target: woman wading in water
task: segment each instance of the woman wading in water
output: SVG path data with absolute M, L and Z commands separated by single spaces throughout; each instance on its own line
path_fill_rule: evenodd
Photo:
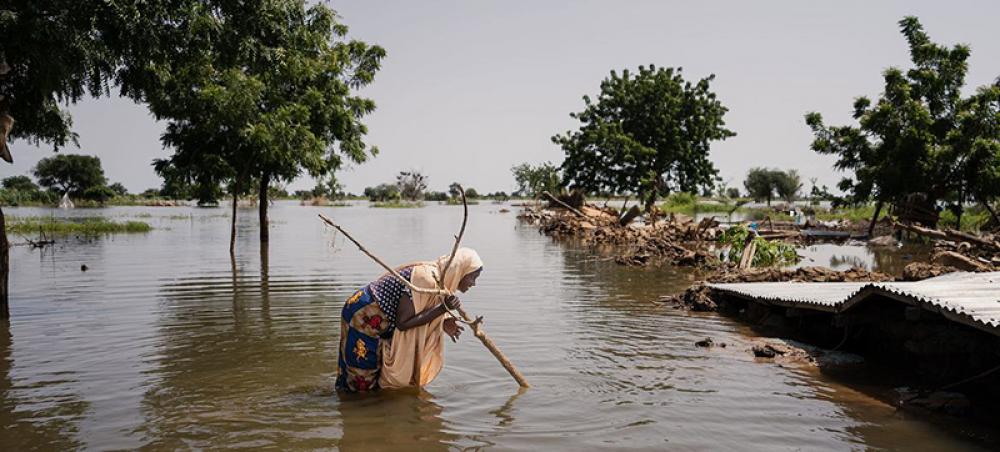
M 339 347 L 337 391 L 360 392 L 383 388 L 396 388 L 427 385 L 436 377 L 443 365 L 443 333 L 457 340 L 463 330 L 452 317 L 443 315 L 447 312 L 444 305 L 453 310 L 460 307 L 460 300 L 452 295 L 443 300 L 441 296 L 413 292 L 403 283 L 387 272 L 356 292 L 346 301 L 342 311 L 341 334 Z M 451 292 L 465 292 L 475 285 L 483 265 L 477 253 L 470 248 L 459 248 L 447 272 L 443 271 L 449 256 L 444 256 L 433 262 L 421 262 L 405 265 L 395 270 L 418 288 L 436 289 L 438 275 L 445 273 L 444 288 Z

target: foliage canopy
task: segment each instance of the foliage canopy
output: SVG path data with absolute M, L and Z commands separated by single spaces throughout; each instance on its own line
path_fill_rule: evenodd
M 562 166 L 564 180 L 573 187 L 587 191 L 612 193 L 633 192 L 645 200 L 647 209 L 651 208 L 657 197 L 676 191 L 700 192 L 699 188 L 711 186 L 717 172 L 708 157 L 711 142 L 733 137 L 735 133 L 726 128 L 723 118 L 727 110 L 709 88 L 714 75 L 692 82 L 683 80 L 681 69 L 640 66 L 637 72 L 625 70 L 620 74 L 614 71 L 600 84 L 600 92 L 596 100 L 584 95 L 585 110 L 569 115 L 582 123 L 580 128 L 552 138 L 567 154 Z

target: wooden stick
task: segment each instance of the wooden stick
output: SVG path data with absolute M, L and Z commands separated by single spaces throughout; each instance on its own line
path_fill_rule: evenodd
M 360 243 L 355 239 L 345 230 L 323 214 L 319 214 L 320 218 L 329 225 L 335 228 L 339 231 L 352 242 L 364 253 L 389 272 L 394 277 L 409 287 L 412 291 L 436 295 L 448 296 L 452 294 L 446 290 L 421 288 L 414 285 L 385 263 L 379 258 L 370 252 Z
M 590 218 L 586 214 L 560 200 L 559 200 L 547 191 L 543 191 L 542 195 L 563 207 L 567 209 L 578 216 L 585 218 Z
M 459 316 L 455 316 L 445 304 L 446 310 L 451 314 L 469 325 L 472 329 L 473 333 L 493 355 L 523 389 L 530 386 L 522 374 L 516 368 L 513 364 L 488 336 L 482 328 L 483 317 L 479 316 L 474 321 L 460 306 L 458 309 Z M 464 192 L 464 188 L 458 186 L 461 196 L 463 204 L 463 219 L 459 233 L 455 237 L 455 241 L 451 253 L 438 281 L 439 287 L 444 289 L 444 277 L 451 264 L 458 249 L 466 227 L 468 216 L 468 210 L 466 197 Z

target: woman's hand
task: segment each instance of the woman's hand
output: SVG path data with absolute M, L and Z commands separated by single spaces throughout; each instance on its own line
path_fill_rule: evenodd
M 447 308 L 451 310 L 456 310 L 460 309 L 461 305 L 460 301 L 457 296 L 450 295 L 445 298 L 444 303 Z
M 459 337 L 464 330 L 462 326 L 458 324 L 455 318 L 448 318 L 444 320 L 443 325 L 444 332 L 454 341 L 452 342 L 457 342 Z

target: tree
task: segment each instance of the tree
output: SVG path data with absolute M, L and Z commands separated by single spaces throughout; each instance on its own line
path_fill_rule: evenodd
M 788 203 L 794 202 L 803 185 L 796 169 L 784 171 L 777 171 L 773 172 L 774 182 L 774 189 L 777 195 Z
M 117 196 L 127 196 L 128 192 L 127 188 L 123 184 L 115 182 L 107 187 Z
M 546 191 L 553 193 L 558 193 L 561 185 L 561 177 L 559 168 L 550 162 L 545 162 L 535 166 L 525 163 L 512 167 L 511 171 L 514 176 L 517 187 L 517 192 L 524 196 L 535 197 Z
M 449 198 L 449 194 L 444 192 L 436 191 L 431 191 L 424 194 L 424 199 L 428 201 L 447 201 Z
M 854 173 L 842 179 L 838 186 L 848 194 L 847 202 L 860 203 L 875 199 L 877 207 L 869 228 L 870 234 L 884 203 L 911 204 L 913 199 L 920 199 L 924 210 L 932 212 L 938 200 L 950 200 L 960 212 L 963 203 L 970 198 L 988 202 L 998 196 L 979 181 L 995 181 L 997 129 L 989 126 L 996 123 L 995 86 L 981 88 L 976 96 L 963 100 L 961 91 L 964 84 L 970 50 L 968 46 L 956 45 L 950 48 L 932 42 L 916 17 L 906 17 L 898 23 L 908 44 L 913 67 L 906 71 L 893 67 L 883 73 L 884 91 L 875 104 L 865 96 L 855 99 L 853 116 L 858 126 L 826 126 L 818 112 L 806 114 L 806 121 L 815 137 L 811 147 L 815 152 L 837 156 L 836 169 Z
M 232 2 L 212 0 L 212 8 L 191 8 L 187 18 L 161 25 L 185 44 L 150 75 L 156 80 L 146 98 L 157 118 L 169 121 L 162 141 L 176 152 L 170 159 L 178 169 L 220 180 L 231 180 L 234 204 L 252 183 L 258 185 L 262 243 L 268 241 L 267 198 L 271 182 L 289 182 L 305 171 L 317 178 L 337 170 L 344 159 L 359 164 L 378 151 L 365 145 L 363 139 L 368 130 L 360 120 L 375 109 L 374 102 L 351 93 L 371 82 L 385 53 L 382 48 L 344 39 L 348 28 L 337 22 L 335 13 L 323 3 L 306 7 L 302 0 L 260 0 Z M 222 163 L 213 173 L 198 169 L 199 161 L 208 156 L 219 158 Z
M 115 196 L 116 192 L 108 186 L 99 185 L 88 187 L 81 195 L 82 197 L 89 200 L 96 201 L 102 205 Z
M 711 185 L 717 171 L 708 159 L 710 143 L 736 135 L 725 127 L 723 118 L 727 110 L 709 88 L 714 75 L 692 83 L 683 79 L 681 69 L 648 67 L 640 66 L 637 74 L 625 69 L 620 75 L 614 71 L 601 84 L 601 91 L 596 101 L 584 95 L 585 110 L 570 115 L 582 122 L 581 129 L 552 137 L 553 141 L 561 146 L 567 157 L 561 166 L 566 182 L 589 192 L 635 192 L 645 201 L 646 211 L 650 210 L 658 197 L 675 191 L 698 192 L 698 188 Z
M 363 194 L 372 202 L 382 202 L 400 200 L 400 192 L 398 187 L 393 184 L 381 184 L 375 187 L 365 187 Z
M 473 188 L 470 187 L 465 190 L 466 192 L 466 197 L 470 199 L 478 199 L 480 196 L 477 191 Z
M 71 130 L 72 119 L 65 106 L 79 100 L 88 94 L 100 95 L 108 92 L 108 82 L 113 76 L 115 54 L 96 28 L 97 24 L 107 24 L 117 21 L 108 11 L 111 7 L 105 2 L 94 0 L 7 0 L 0 9 L 0 36 L 4 37 L 0 49 L 0 159 L 13 162 L 9 141 L 20 139 L 32 144 L 51 144 L 56 150 L 68 144 L 76 144 L 76 136 Z M 0 208 L 0 319 L 9 317 L 8 292 L 9 258 L 4 215 Z
M 752 168 L 748 172 L 744 182 L 744 186 L 750 197 L 756 200 L 766 200 L 768 205 L 770 205 L 775 192 L 774 171 L 766 168 Z
M 740 197 L 740 193 L 738 188 L 734 187 L 728 187 L 725 192 L 725 196 L 732 199 L 735 199 Z
M 756 200 L 766 200 L 769 206 L 774 195 L 790 203 L 794 201 L 802 187 L 801 178 L 796 170 L 781 171 L 777 169 L 759 168 L 752 168 L 748 172 L 744 185 L 749 195 Z
M 462 188 L 460 184 L 456 182 L 454 182 L 449 185 L 448 192 L 449 198 L 459 198 L 461 195 Z
M 13 190 L 25 192 L 33 192 L 38 190 L 40 188 L 27 176 L 19 175 L 17 176 L 13 176 L 3 179 L 2 184 L 3 188 L 9 190 Z
M 397 185 L 399 192 L 401 198 L 412 201 L 417 201 L 423 198 L 423 194 L 427 187 L 427 177 L 416 171 L 404 172 L 397 174 Z
M 88 188 L 105 186 L 106 181 L 99 157 L 71 154 L 61 154 L 53 157 L 43 158 L 35 166 L 33 173 L 41 186 L 56 190 L 63 194 L 68 194 L 73 197 L 81 197 Z

